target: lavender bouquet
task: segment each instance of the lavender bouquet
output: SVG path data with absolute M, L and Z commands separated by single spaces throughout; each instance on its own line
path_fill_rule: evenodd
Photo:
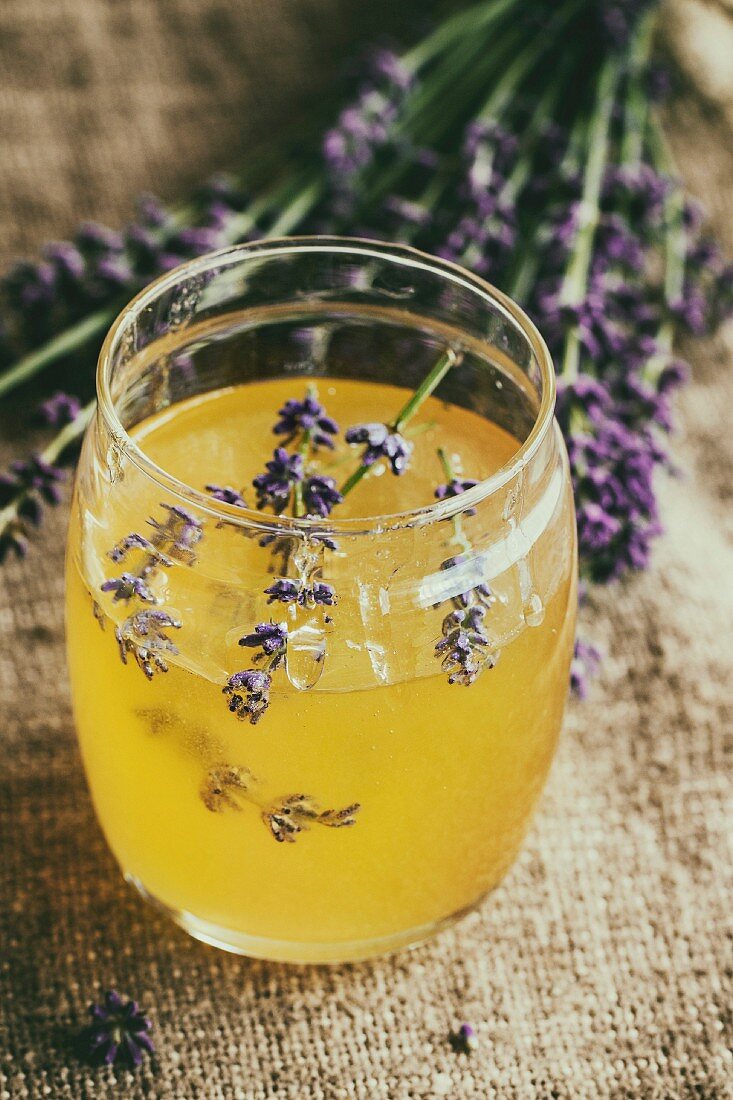
M 0 556 L 25 554 L 46 505 L 58 504 L 69 464 L 94 408 L 57 387 L 88 391 L 98 344 L 114 316 L 138 287 L 182 261 L 226 244 L 294 232 L 336 232 L 409 242 L 475 270 L 524 305 L 547 339 L 559 374 L 558 418 L 566 437 L 575 489 L 583 582 L 605 584 L 648 565 L 653 541 L 661 532 L 654 478 L 671 465 L 665 441 L 672 427 L 672 399 L 688 370 L 673 354 L 676 335 L 711 332 L 733 308 L 733 271 L 704 233 L 700 211 L 681 192 L 660 126 L 657 103 L 669 90 L 669 76 L 652 60 L 656 5 L 644 0 L 545 0 L 530 6 L 519 0 L 484 0 L 443 20 L 429 35 L 401 53 L 378 50 L 350 101 L 316 149 L 297 149 L 267 187 L 259 184 L 263 169 L 206 183 L 183 210 L 170 210 L 148 195 L 140 199 L 138 220 L 120 232 L 87 223 L 71 241 L 47 245 L 39 262 L 17 264 L 0 282 L 0 398 L 26 385 L 54 434 L 42 452 L 17 459 L 0 479 Z M 599 655 L 588 643 L 577 642 L 572 683 L 581 694 Z

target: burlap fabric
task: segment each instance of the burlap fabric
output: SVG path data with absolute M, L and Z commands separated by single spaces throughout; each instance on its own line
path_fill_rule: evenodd
M 64 509 L 58 510 L 27 562 L 4 569 L 0 583 L 2 738 L 0 777 L 0 1098 L 125 1096 L 302 1100 L 521 1097 L 733 1097 L 731 1038 L 731 693 L 733 406 L 731 331 L 693 353 L 695 380 L 683 399 L 677 454 L 684 476 L 664 487 L 666 534 L 648 575 L 600 595 L 584 617 L 609 654 L 591 702 L 570 707 L 563 745 L 527 848 L 504 884 L 478 914 L 414 954 L 366 965 L 308 970 L 238 960 L 190 940 L 149 909 L 122 884 L 92 814 L 72 730 L 62 639 Z M 176 197 L 197 177 L 245 153 L 251 135 L 265 132 L 293 113 L 291 104 L 328 86 L 344 49 L 397 19 L 389 3 L 326 0 L 5 0 L 0 9 L 1 245 L 3 259 L 69 230 L 82 215 L 122 221 L 143 185 Z M 81 1069 L 69 1051 L 69 1033 L 82 1022 L 86 1002 L 108 985 L 138 997 L 154 1020 L 158 1054 L 137 1075 Z M 673 113 L 672 130 L 689 185 L 710 205 L 717 231 L 733 252 L 732 141 L 724 116 L 691 91 Z M 470 1057 L 452 1052 L 447 1033 L 465 1019 L 477 1029 L 481 1047 Z M 3 418 L 3 458 L 25 440 L 12 415 Z

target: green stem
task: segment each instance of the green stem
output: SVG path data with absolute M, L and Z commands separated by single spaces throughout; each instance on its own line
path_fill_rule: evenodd
M 586 292 L 594 240 L 599 218 L 601 189 L 608 158 L 612 112 L 621 71 L 617 58 L 610 58 L 603 66 L 598 83 L 596 104 L 587 133 L 587 153 L 579 223 L 560 295 L 560 305 L 576 306 L 581 303 Z M 580 345 L 578 328 L 574 325 L 567 334 L 560 374 L 567 379 L 576 378 L 579 369 Z
M 514 6 L 520 6 L 517 0 L 483 0 L 485 1 L 461 12 L 448 19 L 426 38 L 401 56 L 402 63 L 412 71 L 416 72 L 464 35 L 475 35 L 479 28 L 483 28 L 495 21 L 506 10 Z
M 668 307 L 672 307 L 680 298 L 684 291 L 687 245 L 687 235 L 684 222 L 684 196 L 680 185 L 675 185 L 668 189 L 664 199 L 663 215 L 664 219 L 664 299 Z M 669 177 L 676 177 L 672 156 L 660 125 L 656 118 L 649 129 L 649 143 L 655 167 Z M 674 341 L 675 325 L 670 316 L 661 326 L 656 340 L 664 352 L 671 353 Z M 661 354 L 651 359 L 644 373 L 648 381 L 654 382 L 667 362 L 666 354 Z
M 650 58 L 657 15 L 656 9 L 652 9 L 641 20 L 632 42 L 628 67 L 626 103 L 624 118 L 624 130 L 620 152 L 621 163 L 633 165 L 641 162 L 649 105 L 649 100 L 643 89 L 643 81 Z
M 114 305 L 98 310 L 72 325 L 30 353 L 20 359 L 10 368 L 0 375 L 0 398 L 28 380 L 48 366 L 76 350 L 107 329 L 124 304 L 125 299 L 120 299 Z
M 95 411 L 97 400 L 93 400 L 84 407 L 70 423 L 64 426 L 52 440 L 45 449 L 40 452 L 39 457 L 42 461 L 50 465 L 55 464 L 59 458 L 70 446 L 78 441 L 84 433 Z M 0 539 L 15 526 L 24 523 L 19 515 L 19 510 L 30 495 L 30 491 L 26 490 L 20 492 L 6 505 L 0 511 Z
M 414 416 L 427 398 L 432 394 L 449 371 L 460 363 L 463 355 L 449 348 L 438 359 L 428 374 L 406 402 L 393 420 L 387 426 L 391 432 L 400 433 Z M 340 491 L 343 498 L 357 485 L 372 467 L 362 463 L 350 476 L 344 483 Z

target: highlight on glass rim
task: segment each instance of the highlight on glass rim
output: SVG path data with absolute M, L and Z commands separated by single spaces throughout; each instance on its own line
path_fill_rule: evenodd
M 79 28 L 64 26 L 43 70 L 20 20 L 0 12 L 0 30 L 19 37 L 0 96 L 20 112 L 10 135 L 18 229 L 0 277 L 0 668 L 8 669 L 8 806 L 0 814 L 13 856 L 5 905 L 9 944 L 32 960 L 31 928 L 46 922 L 33 868 L 58 886 L 47 906 L 73 953 L 90 944 L 73 997 L 61 1006 L 56 962 L 47 983 L 10 985 L 25 1020 L 64 1014 L 62 1053 L 32 1059 L 22 1089 L 86 1090 L 106 1072 L 149 1094 L 182 1008 L 177 981 L 191 959 L 197 996 L 246 972 L 254 990 L 282 974 L 272 1007 L 323 1045 L 320 1027 L 334 1022 L 326 972 L 372 1021 L 380 1011 L 366 975 L 398 975 L 422 1009 L 400 1027 L 408 1057 L 400 1069 L 374 1055 L 373 1095 L 544 1096 L 556 1088 L 554 1038 L 528 1056 L 491 1047 L 510 974 L 522 986 L 507 1032 L 542 1034 L 549 1009 L 537 991 L 578 985 L 578 1005 L 567 1005 L 568 1095 L 725 1095 L 719 928 L 733 878 L 725 864 L 728 581 L 726 425 L 733 289 L 732 238 L 724 216 L 733 166 L 725 42 L 733 45 L 733 17 L 722 0 L 450 0 L 365 7 L 322 0 L 259 12 L 254 0 L 203 0 L 194 14 L 172 0 L 168 39 L 148 8 L 112 26 L 103 0 L 68 0 L 80 26 L 102 27 L 83 64 Z M 643 1067 L 625 1023 L 602 1000 L 612 970 L 590 946 L 608 938 L 608 959 L 626 958 L 621 929 L 640 928 L 632 959 L 613 978 L 618 1010 L 634 1002 L 633 1031 L 656 1013 L 670 1021 L 663 1051 L 647 1032 Z M 272 1081 L 247 1037 L 254 1095 L 306 1095 L 286 1056 Z M 223 1096 L 247 1092 L 209 1024 L 201 1029 Z M 284 997 L 293 964 L 312 964 L 302 985 L 324 1005 L 321 1023 Z M 332 1095 L 351 1095 L 350 1048 L 336 1028 Z M 689 930 L 689 955 L 705 960 L 695 990 L 679 970 L 679 928 Z M 59 144 L 52 156 L 32 134 L 34 111 L 53 128 L 59 111 Z M 106 125 L 68 114 L 81 92 Z M 200 1092 L 189 1066 L 163 1092 Z M 171 969 L 169 1000 L 142 976 L 161 969 Z M 140 951 L 123 949 L 117 925 L 140 929 Z M 605 1018 L 621 1046 L 612 1060 L 597 1022 Z M 387 1049 L 362 1023 L 358 1051 Z M 308 1090 L 327 1086 L 310 1050 Z M 436 1066 L 412 1065 L 416 1049 L 436 1052 Z M 416 955 L 429 989 L 403 953 L 429 941 Z M 31 198 L 23 171 L 42 161 Z M 11 1061 L 23 1055 L 12 1026 Z M 403 1003 L 390 987 L 391 1019 Z M 655 960 L 671 959 L 664 984 Z

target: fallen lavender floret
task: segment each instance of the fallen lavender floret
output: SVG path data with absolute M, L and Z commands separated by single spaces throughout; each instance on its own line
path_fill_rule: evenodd
M 77 1038 L 77 1049 L 80 1056 L 94 1064 L 113 1064 L 121 1061 L 131 1067 L 140 1066 L 144 1055 L 154 1053 L 154 1045 L 148 1033 L 152 1026 L 150 1021 L 139 1009 L 135 1001 L 125 1001 L 115 990 L 108 990 L 102 1002 L 89 1005 L 89 1014 L 92 1021 Z

